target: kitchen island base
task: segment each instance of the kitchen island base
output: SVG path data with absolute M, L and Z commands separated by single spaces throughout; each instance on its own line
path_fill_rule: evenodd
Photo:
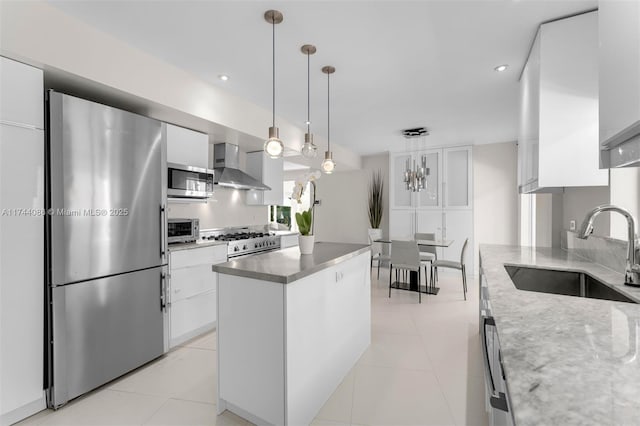
M 359 247 L 349 255 L 332 261 L 324 268 L 294 281 L 285 283 L 220 273 L 218 284 L 218 413 L 226 409 L 257 424 L 299 425 L 310 424 L 318 412 L 370 344 L 370 298 L 369 251 Z M 298 262 L 313 262 L 312 258 L 305 258 L 296 247 L 280 251 L 289 259 L 297 254 Z

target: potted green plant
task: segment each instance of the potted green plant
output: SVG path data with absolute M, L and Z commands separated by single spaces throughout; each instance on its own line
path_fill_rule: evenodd
M 314 236 L 315 235 L 311 234 L 312 230 L 313 217 L 312 208 L 309 209 L 300 213 L 296 213 L 295 217 L 298 227 L 300 233 L 299 240 L 299 247 L 301 254 L 310 254 L 313 252 L 314 242 Z
M 368 215 L 370 227 L 368 232 L 372 241 L 382 238 L 382 230 L 379 228 L 382 220 L 384 208 L 383 203 L 383 195 L 384 183 L 381 170 L 378 170 L 372 173 L 368 188 Z
M 294 189 L 291 198 L 300 204 L 302 201 L 302 196 L 307 183 L 309 183 L 312 191 L 310 205 L 309 209 L 295 214 L 296 221 L 300 233 L 299 240 L 299 247 L 301 254 L 313 254 L 315 240 L 314 235 L 314 209 L 316 201 L 316 181 L 322 174 L 318 171 L 307 173 L 296 179 Z

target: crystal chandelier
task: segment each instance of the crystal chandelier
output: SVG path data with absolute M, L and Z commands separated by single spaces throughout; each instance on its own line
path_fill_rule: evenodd
M 403 180 L 406 186 L 406 189 L 413 192 L 419 192 L 427 188 L 427 177 L 430 173 L 430 169 L 426 167 L 426 155 L 421 155 L 421 165 L 417 167 L 415 158 L 413 161 L 413 167 L 411 167 L 411 160 L 410 158 L 406 160 L 406 168 L 403 175 Z

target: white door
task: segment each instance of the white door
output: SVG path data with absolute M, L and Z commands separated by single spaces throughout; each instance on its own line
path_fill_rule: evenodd
M 397 239 L 408 240 L 413 239 L 413 235 L 415 231 L 415 226 L 416 214 L 415 210 L 390 210 L 390 239 Z
M 468 274 L 473 274 L 473 210 L 447 210 L 443 212 L 443 239 L 448 240 L 454 240 L 453 244 L 443 250 L 443 259 L 460 262 L 461 250 L 465 240 L 469 239 L 466 250 L 465 257 L 465 263 Z
M 442 210 L 417 210 L 417 232 L 424 233 L 431 233 L 435 234 L 435 238 L 439 240 L 442 239 L 443 233 L 443 214 Z M 443 253 L 442 248 L 437 248 L 437 253 L 438 259 L 442 259 Z
M 472 207 L 472 164 L 471 147 L 460 147 L 444 149 L 443 205 L 445 209 L 467 209 Z
M 403 174 L 407 166 L 407 162 L 411 163 L 413 158 L 411 154 L 399 154 L 391 156 L 390 163 L 390 191 L 391 209 L 406 208 L 411 208 L 413 205 L 413 193 L 407 189 L 403 179 Z

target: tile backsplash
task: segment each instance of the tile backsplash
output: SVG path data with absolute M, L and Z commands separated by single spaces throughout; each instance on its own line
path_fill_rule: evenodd
M 618 272 L 623 273 L 626 266 L 627 242 L 607 237 L 591 236 L 585 240 L 577 238 L 576 232 L 565 230 L 562 236 L 562 248 L 570 250 L 579 255 Z

